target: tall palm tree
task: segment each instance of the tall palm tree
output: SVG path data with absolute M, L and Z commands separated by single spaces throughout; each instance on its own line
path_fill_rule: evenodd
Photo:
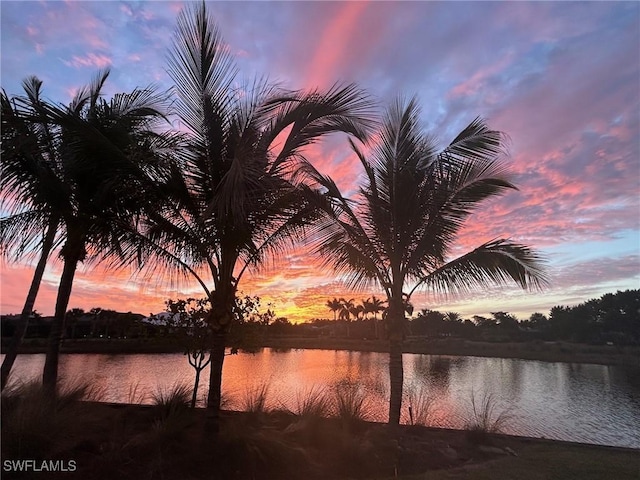
M 327 300 L 326 305 L 333 313 L 334 317 L 334 321 L 338 320 L 337 319 L 337 312 L 341 310 L 342 306 L 341 302 L 336 298 L 331 299 L 333 300 Z
M 216 425 L 220 406 L 220 391 L 226 340 L 235 317 L 235 299 L 238 285 L 247 270 L 259 266 L 272 254 L 280 253 L 292 244 L 292 240 L 305 232 L 305 227 L 319 215 L 307 197 L 315 198 L 314 193 L 301 182 L 304 178 L 304 148 L 326 134 L 340 130 L 363 140 L 371 123 L 371 103 L 356 86 L 337 87 L 325 92 L 284 92 L 262 80 L 236 89 L 234 82 L 237 74 L 229 52 L 204 3 L 194 7 L 188 7 L 179 15 L 168 62 L 168 71 L 175 85 L 176 112 L 188 133 L 188 145 L 176 158 L 170 174 L 164 179 L 161 188 L 168 201 L 154 214 L 148 216 L 144 241 L 146 253 L 155 257 L 155 265 L 192 276 L 200 285 L 212 306 L 206 322 L 213 329 L 208 403 L 210 425 Z
M 538 255 L 526 246 L 506 240 L 493 240 L 459 257 L 451 259 L 450 254 L 458 233 L 471 213 L 485 200 L 515 188 L 504 176 L 505 168 L 499 159 L 503 149 L 503 135 L 488 128 L 482 120 L 476 119 L 458 135 L 448 147 L 438 153 L 432 139 L 420 130 L 419 110 L 415 99 L 408 102 L 399 99 L 389 108 L 369 157 L 352 145 L 367 175 L 357 197 L 350 200 L 343 197 L 332 180 L 319 174 L 314 177 L 332 199 L 332 207 L 327 209 L 320 230 L 323 235 L 317 238 L 317 253 L 355 288 L 376 283 L 385 290 L 388 304 L 389 364 L 390 386 L 389 423 L 399 424 L 401 406 L 403 378 L 402 343 L 406 326 L 405 305 L 410 304 L 411 294 L 421 288 L 430 288 L 438 292 L 463 291 L 492 284 L 502 285 L 511 280 L 524 288 L 540 288 L 546 283 Z
M 46 121 L 36 122 L 31 121 L 43 104 L 41 97 L 42 82 L 35 77 L 29 77 L 23 81 L 24 96 L 9 98 L 4 91 L 0 94 L 2 109 L 2 161 L 0 169 L 0 206 L 9 214 L 0 220 L 0 242 L 2 254 L 17 262 L 26 255 L 35 255 L 39 250 L 39 257 L 17 327 L 7 348 L 0 372 L 0 389 L 5 388 L 20 345 L 25 336 L 49 255 L 53 249 L 61 222 L 60 210 L 65 204 L 66 191 L 55 173 L 51 159 L 57 156 L 56 146 L 52 139 L 51 126 Z
M 64 330 L 64 322 L 77 265 L 85 260 L 96 261 L 112 256 L 122 257 L 126 250 L 123 246 L 127 231 L 150 201 L 145 184 L 151 183 L 165 140 L 153 130 L 160 120 L 165 120 L 161 109 L 166 95 L 156 93 L 151 89 L 138 89 L 126 94 L 117 94 L 108 101 L 100 97 L 109 73 L 107 69 L 98 74 L 90 85 L 79 90 L 68 107 L 44 102 L 33 122 L 46 122 L 55 126 L 52 130 L 53 141 L 56 145 L 57 156 L 49 158 L 58 183 L 64 188 L 64 204 L 58 208 L 64 231 L 63 243 L 60 252 L 63 264 L 43 372 L 43 386 L 53 393 L 57 380 L 59 352 Z

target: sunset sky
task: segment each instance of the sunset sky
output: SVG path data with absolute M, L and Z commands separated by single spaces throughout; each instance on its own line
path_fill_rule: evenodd
M 426 307 L 470 316 L 504 310 L 525 318 L 537 310 L 546 314 L 553 305 L 573 305 L 618 289 L 640 288 L 640 2 L 473 2 L 210 2 L 210 7 L 245 79 L 266 75 L 290 88 L 328 87 L 337 82 L 356 82 L 369 91 L 383 106 L 399 94 L 419 97 L 425 127 L 445 145 L 476 116 L 486 117 L 490 126 L 510 136 L 510 170 L 519 190 L 489 203 L 473 218 L 461 237 L 457 255 L 495 237 L 508 237 L 538 249 L 547 259 L 551 286 L 542 293 L 528 293 L 509 286 L 462 297 L 436 298 L 427 292 L 414 295 L 416 309 Z M 164 59 L 182 2 L 148 2 L 15 2 L 1 1 L 1 85 L 9 95 L 21 93 L 20 80 L 31 74 L 43 79 L 46 98 L 64 103 L 102 67 L 112 68 L 107 94 L 153 84 L 170 87 Z M 296 321 L 333 316 L 324 304 L 331 297 L 365 298 L 380 291 L 348 292 L 330 272 L 319 272 L 316 259 L 297 249 L 276 267 L 244 278 L 239 290 L 273 302 L 277 314 Z M 128 272 L 103 274 L 99 268 L 80 267 L 68 307 L 100 307 L 146 314 L 161 312 L 166 298 L 201 294 L 193 281 L 170 286 L 160 278 L 131 278 Z M 321 171 L 333 176 L 343 190 L 352 192 L 361 173 L 342 136 L 315 148 L 310 158 Z M 31 264 L 2 263 L 1 268 L 1 314 L 20 312 L 33 273 Z M 54 261 L 49 265 L 35 309 L 52 315 L 62 262 Z

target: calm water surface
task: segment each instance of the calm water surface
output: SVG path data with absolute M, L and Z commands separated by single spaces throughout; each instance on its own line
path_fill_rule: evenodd
M 471 401 L 472 395 L 481 400 L 484 394 L 493 394 L 499 411 L 507 410 L 511 416 L 504 429 L 505 433 L 600 444 L 640 448 L 640 369 L 627 367 L 543 362 L 526 360 L 405 354 L 403 358 L 405 371 L 405 400 L 403 404 L 403 421 L 408 423 L 408 399 L 421 396 L 431 399 L 427 423 L 433 426 L 463 428 L 472 414 Z M 223 380 L 223 392 L 228 408 L 241 409 L 248 392 L 268 384 L 268 403 L 273 407 L 295 409 L 298 399 L 312 388 L 334 389 L 339 384 L 354 384 L 367 394 L 371 420 L 386 421 L 388 393 L 387 355 L 380 353 L 319 350 L 282 350 L 264 349 L 256 354 L 243 353 L 225 358 Z M 192 382 L 194 373 L 183 354 L 104 355 L 100 354 L 72 354 L 61 356 L 60 370 L 63 378 L 87 380 L 99 388 L 102 401 L 118 402 L 143 401 L 148 404 L 151 393 L 181 382 Z M 18 356 L 12 379 L 26 380 L 40 376 L 44 362 L 44 354 Z M 207 391 L 209 368 L 202 374 L 201 397 Z

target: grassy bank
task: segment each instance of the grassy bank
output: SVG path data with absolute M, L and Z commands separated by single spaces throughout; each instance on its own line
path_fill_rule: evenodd
M 488 342 L 472 341 L 455 338 L 441 339 L 418 339 L 409 337 L 404 343 L 404 352 L 420 354 L 514 358 L 555 362 L 591 363 L 595 364 L 640 366 L 640 347 L 578 344 L 565 342 Z M 61 351 L 65 353 L 162 353 L 181 352 L 180 346 L 168 339 L 125 339 L 84 339 L 82 340 L 64 340 Z M 321 337 L 284 337 L 263 338 L 254 348 L 267 347 L 282 349 L 314 349 L 386 352 L 388 347 L 386 341 Z M 45 339 L 28 339 L 22 347 L 21 353 L 45 353 Z
M 2 395 L 2 464 L 20 459 L 57 460 L 74 465 L 74 471 L 40 474 L 36 478 L 101 479 L 367 479 L 379 478 L 430 479 L 487 478 L 549 479 L 635 479 L 640 471 L 640 452 L 636 450 L 585 445 L 494 434 L 409 426 L 391 428 L 386 425 L 363 421 L 358 411 L 348 407 L 331 412 L 313 395 L 307 395 L 294 412 L 278 411 L 265 412 L 259 402 L 248 402 L 252 412 L 223 412 L 218 438 L 203 429 L 205 411 L 186 407 L 187 396 L 178 389 L 155 396 L 156 406 L 102 404 L 80 400 L 87 392 L 67 391 L 58 402 L 44 398 L 34 385 L 25 390 Z M 33 478 L 35 473 L 21 474 L 4 470 L 2 478 Z M 329 412 L 333 418 L 321 417 Z

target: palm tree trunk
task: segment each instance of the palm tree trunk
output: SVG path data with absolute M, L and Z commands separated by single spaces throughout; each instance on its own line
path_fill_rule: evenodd
M 22 342 L 28 329 L 29 317 L 32 313 L 39 288 L 45 269 L 49 254 L 53 246 L 57 230 L 58 220 L 52 218 L 49 223 L 42 245 L 41 255 L 36 267 L 29 291 L 22 311 L 19 322 L 8 346 L 7 351 L 0 370 L 0 390 L 4 390 L 14 363 L 17 357 L 18 349 Z
M 374 339 L 377 340 L 379 339 L 378 323 L 377 316 L 378 315 L 374 314 Z
M 400 421 L 401 408 L 402 402 L 403 380 L 402 339 L 394 335 L 390 338 L 389 353 L 390 399 L 389 408 L 389 424 L 394 425 L 398 425 Z
M 389 367 L 390 389 L 389 416 L 389 425 L 397 425 L 400 423 L 400 418 L 402 402 L 403 384 L 403 371 L 402 348 L 404 329 L 404 306 L 402 302 L 402 293 L 400 290 L 396 295 L 389 299 L 389 308 L 388 312 L 389 328 Z
M 219 421 L 221 405 L 221 396 L 222 374 L 223 365 L 225 354 L 226 340 L 227 336 L 226 332 L 219 332 L 214 335 L 210 355 L 210 370 L 209 389 L 207 403 L 207 409 L 205 429 L 208 433 L 217 434 L 219 430 Z
M 84 255 L 84 245 L 81 244 L 65 256 L 63 271 L 60 281 L 57 297 L 54 318 L 52 324 L 47 346 L 45 362 L 43 372 L 43 389 L 54 395 L 57 381 L 59 357 L 60 348 L 64 331 L 65 316 L 71 293 L 74 277 L 79 261 Z
M 225 354 L 226 333 L 219 333 L 213 336 L 213 343 L 211 351 L 211 361 L 210 374 L 209 393 L 207 405 L 208 408 L 216 411 L 220 411 L 221 399 L 221 393 L 222 371 Z

